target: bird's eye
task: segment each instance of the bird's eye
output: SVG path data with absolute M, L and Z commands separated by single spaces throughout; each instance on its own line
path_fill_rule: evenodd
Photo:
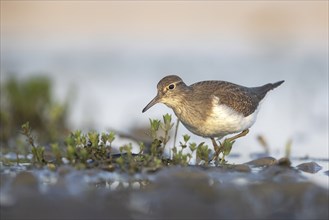
M 175 85 L 173 84 L 171 84 L 167 87 L 171 90 L 175 88 Z

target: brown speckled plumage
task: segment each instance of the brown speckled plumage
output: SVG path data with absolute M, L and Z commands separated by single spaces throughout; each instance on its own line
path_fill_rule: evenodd
M 244 116 L 248 116 L 254 112 L 258 106 L 259 102 L 263 99 L 268 91 L 273 89 L 283 83 L 283 81 L 273 84 L 267 84 L 260 87 L 250 88 L 234 84 L 229 82 L 223 81 L 204 81 L 189 85 L 193 90 L 195 94 L 201 94 L 206 93 L 208 97 L 211 94 L 217 96 L 219 99 L 220 104 L 224 104 L 230 107 L 236 111 L 243 114 Z
M 160 102 L 165 104 L 169 107 L 173 109 L 176 115 L 185 126 L 188 129 L 195 134 L 206 137 L 222 137 L 228 134 L 236 133 L 249 128 L 255 122 L 260 101 L 262 100 L 268 91 L 275 88 L 283 83 L 283 80 L 273 84 L 270 83 L 259 87 L 254 87 L 250 88 L 224 81 L 204 81 L 195 83 L 189 86 L 186 85 L 181 78 L 175 75 L 169 75 L 160 80 L 157 86 L 158 94 L 143 110 L 143 113 L 155 104 Z

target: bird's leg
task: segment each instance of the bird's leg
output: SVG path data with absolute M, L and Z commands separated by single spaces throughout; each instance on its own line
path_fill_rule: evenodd
M 221 147 L 219 147 L 215 139 L 213 137 L 211 138 L 212 142 L 212 143 L 214 147 L 215 152 L 213 158 L 210 160 L 214 160 L 216 161 L 221 151 Z
M 175 148 L 176 144 L 178 129 L 180 120 L 177 118 L 176 127 L 175 128 L 174 141 L 174 146 Z
M 220 153 L 222 152 L 223 154 L 221 161 L 223 164 L 225 155 L 228 155 L 230 151 L 234 141 L 235 140 L 238 138 L 242 137 L 248 134 L 249 133 L 249 129 L 245 129 L 247 130 L 244 130 L 240 133 L 232 137 L 225 139 L 223 143 L 221 143 L 219 147 L 217 144 L 217 143 L 214 138 L 211 138 L 214 148 L 215 152 L 213 157 L 212 160 L 217 160 Z
M 249 129 L 245 129 L 247 130 L 244 130 L 240 133 L 230 138 L 225 139 L 223 143 L 222 143 L 220 147 L 223 155 L 221 161 L 222 164 L 226 163 L 225 162 L 225 156 L 229 155 L 229 154 L 231 151 L 233 144 L 237 138 L 243 137 L 249 133 Z
M 237 139 L 238 138 L 242 137 L 248 134 L 249 133 L 249 129 L 245 129 L 247 130 L 244 130 L 240 133 L 232 137 L 225 139 L 225 141 L 231 142 Z

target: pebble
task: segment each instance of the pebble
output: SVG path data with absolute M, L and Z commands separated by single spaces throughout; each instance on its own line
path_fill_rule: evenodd
M 308 163 L 303 163 L 296 166 L 296 168 L 297 168 L 302 171 L 309 173 L 316 173 L 322 169 L 322 167 L 315 162 L 306 162 Z
M 239 172 L 243 172 L 247 173 L 251 172 L 251 169 L 248 165 L 244 164 L 238 164 L 233 166 L 233 170 Z
M 291 162 L 289 158 L 285 157 L 282 158 L 277 161 L 277 163 L 279 166 L 290 167 L 291 166 Z
M 269 166 L 273 165 L 277 163 L 277 160 L 275 158 L 271 157 L 262 157 L 264 158 L 259 158 L 248 162 L 246 163 L 245 164 L 255 167 Z

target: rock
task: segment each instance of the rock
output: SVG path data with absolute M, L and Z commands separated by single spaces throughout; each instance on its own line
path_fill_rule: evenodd
M 309 173 L 316 173 L 322 169 L 322 167 L 315 162 L 306 162 L 308 163 L 303 163 L 296 166 L 299 170 Z
M 329 176 L 329 170 L 328 170 L 323 173 L 328 176 Z
M 305 178 L 299 173 L 299 171 L 290 167 L 278 165 L 272 165 L 274 166 L 270 166 L 266 167 L 259 172 L 262 178 L 268 182 L 287 183 L 299 182 L 301 180 Z
M 277 160 L 275 158 L 271 157 L 262 157 L 264 158 L 259 158 L 248 162 L 246 163 L 245 164 L 255 167 L 269 166 L 273 165 L 277 163 Z
M 238 172 L 244 172 L 248 173 L 251 172 L 251 169 L 248 165 L 244 164 L 238 164 L 236 165 L 232 165 L 230 168 L 230 170 Z
M 277 164 L 280 166 L 290 167 L 291 166 L 291 162 L 289 158 L 285 157 L 282 158 L 277 161 Z

